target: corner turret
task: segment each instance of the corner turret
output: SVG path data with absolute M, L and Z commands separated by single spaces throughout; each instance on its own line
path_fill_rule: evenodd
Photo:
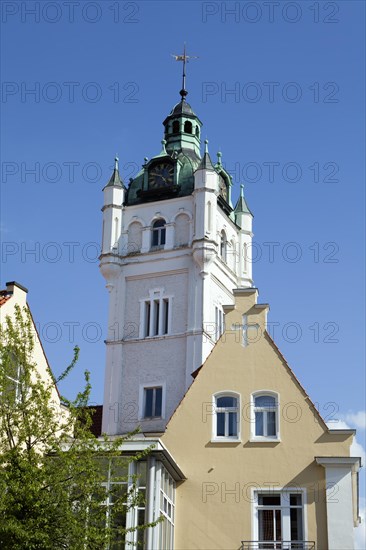
M 252 239 L 253 235 L 252 230 L 252 225 L 253 215 L 248 206 L 244 196 L 244 185 L 241 183 L 240 190 L 240 195 L 234 209 L 235 222 L 240 228 L 240 252 L 239 256 L 240 266 L 240 278 L 242 287 L 250 286 L 253 284 L 252 275 Z
M 123 182 L 120 178 L 118 164 L 119 159 L 115 156 L 115 164 L 113 173 L 109 181 L 103 190 L 104 196 L 104 205 L 102 209 L 103 217 L 102 254 L 110 252 L 117 252 L 118 246 L 118 242 L 121 230 L 121 226 L 122 206 L 124 199 L 125 188 Z

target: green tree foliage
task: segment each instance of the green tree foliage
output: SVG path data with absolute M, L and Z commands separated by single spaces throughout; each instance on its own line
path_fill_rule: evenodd
M 72 362 L 58 380 L 54 381 L 50 372 L 46 380 L 41 377 L 34 361 L 35 333 L 29 311 L 16 306 L 13 318 L 7 317 L 1 328 L 0 343 L 0 548 L 16 550 L 99 549 L 124 547 L 124 540 L 131 541 L 131 547 L 142 542 L 146 524 L 138 526 L 138 534 L 133 532 L 137 528 L 125 528 L 126 510 L 142 505 L 142 493 L 139 489 L 139 476 L 127 477 L 128 463 L 141 463 L 149 450 L 126 457 L 120 453 L 123 445 L 135 432 L 126 437 L 97 439 L 91 432 L 92 411 L 88 406 L 91 387 L 88 372 L 85 373 L 85 388 L 77 394 L 74 400 L 61 399 L 64 404 L 60 410 L 55 392 L 55 382 L 65 379 L 77 362 L 79 349 L 75 347 Z

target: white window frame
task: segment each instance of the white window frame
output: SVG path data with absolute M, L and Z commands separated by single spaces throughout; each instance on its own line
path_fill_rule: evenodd
M 250 401 L 250 415 L 251 433 L 250 442 L 260 442 L 267 443 L 280 442 L 280 424 L 279 420 L 280 402 L 280 397 L 278 393 L 272 390 L 257 390 L 251 394 Z M 275 399 L 276 406 L 275 409 L 275 417 L 276 435 L 272 436 L 270 435 L 266 435 L 260 436 L 256 435 L 256 426 L 255 413 L 257 410 L 255 406 L 255 398 L 266 396 L 271 397 Z M 264 414 L 266 411 L 266 407 L 263 410 Z M 264 427 L 266 424 L 264 421 Z
M 149 297 L 140 300 L 140 317 L 139 338 L 154 338 L 164 336 L 171 334 L 172 320 L 172 313 L 173 295 L 165 295 L 163 288 L 156 288 L 149 291 Z M 165 307 L 168 307 L 167 325 L 165 328 Z M 156 331 L 156 318 L 158 314 L 158 326 Z M 147 314 L 147 310 L 148 306 L 150 312 L 148 320 Z M 147 328 L 147 323 L 149 320 L 149 325 Z
M 215 328 L 214 341 L 218 341 L 222 334 L 223 334 L 225 326 L 225 316 L 221 305 L 215 305 Z
M 241 398 L 240 394 L 231 390 L 216 392 L 212 397 L 213 414 L 212 417 L 212 433 L 211 442 L 234 442 L 236 443 L 241 441 L 241 420 L 240 416 L 241 406 Z M 223 436 L 217 436 L 217 412 L 237 412 L 237 434 L 234 436 L 227 435 Z M 232 397 L 237 399 L 237 406 L 231 410 L 228 409 L 230 408 L 224 407 L 228 410 L 218 410 L 216 404 L 216 400 L 222 397 Z M 225 426 L 228 422 L 228 418 L 225 414 Z
M 164 249 L 166 245 L 167 231 L 166 232 L 167 224 L 167 223 L 165 219 L 160 217 L 153 220 L 151 226 L 151 250 L 155 250 Z M 158 235 L 158 242 L 157 244 L 153 244 L 154 236 L 155 231 Z M 158 222 L 165 222 L 163 223 L 165 224 L 155 228 L 154 224 Z M 161 243 L 162 239 L 162 233 L 164 230 L 164 243 Z
M 126 485 L 126 501 L 128 506 L 129 494 L 135 482 L 134 478 L 138 473 L 138 463 L 134 462 L 127 463 L 128 477 L 125 481 L 113 481 L 111 474 L 111 464 L 109 459 L 107 476 L 107 480 L 100 485 L 109 491 L 112 485 Z M 146 503 L 144 507 L 138 506 L 132 506 L 128 509 L 126 509 L 126 530 L 131 529 L 136 527 L 138 522 L 138 512 L 141 508 L 145 510 L 145 519 L 144 524 L 146 521 L 146 514 L 148 503 L 146 498 Z M 121 549 L 123 546 L 126 550 L 137 545 L 138 530 L 136 529 L 126 533 L 125 545 L 121 545 Z M 110 517 L 111 509 L 114 503 L 110 501 L 110 496 L 106 495 L 106 499 L 101 505 L 106 507 L 106 521 L 108 522 Z M 137 479 L 137 491 L 142 490 L 147 490 L 147 486 L 141 485 Z M 149 474 L 147 461 L 144 460 L 146 469 L 146 484 L 148 481 L 148 476 Z
M 5 374 L 5 378 L 10 381 L 10 385 L 12 385 L 11 392 L 14 392 L 14 399 L 15 403 L 20 403 L 22 396 L 22 382 L 24 385 L 24 380 L 22 380 L 22 367 L 16 359 L 15 355 L 11 354 L 11 358 L 9 355 L 8 359 L 13 365 L 16 371 L 16 376 L 15 378 L 9 374 Z M 28 390 L 23 393 L 28 394 Z M 1 365 L 1 359 L 0 361 L 0 367 Z M 9 388 L 8 392 L 11 389 Z M 1 396 L 1 391 L 0 394 Z
M 140 384 L 139 389 L 139 402 L 138 419 L 147 421 L 150 420 L 152 421 L 165 419 L 166 415 L 166 382 L 157 381 L 154 383 L 144 383 Z M 145 401 L 145 389 L 159 388 L 160 386 L 162 389 L 162 398 L 161 417 L 144 417 Z
M 10 377 L 12 376 L 6 375 L 6 376 L 14 385 L 14 394 L 15 402 L 18 403 L 21 401 L 21 387 L 22 383 L 21 378 L 21 367 L 17 362 L 16 367 L 16 378 Z
M 140 480 L 137 481 L 137 491 L 141 490 L 146 491 L 146 499 L 145 506 L 133 506 L 128 510 L 126 510 L 126 529 L 135 528 L 138 524 L 138 514 L 139 510 L 144 509 L 145 523 L 149 523 L 157 520 L 162 514 L 165 518 L 163 522 L 159 522 L 153 527 L 149 528 L 144 531 L 144 535 L 145 539 L 143 548 L 147 548 L 154 550 L 174 550 L 174 523 L 175 515 L 176 483 L 171 475 L 164 466 L 161 461 L 150 455 L 146 460 L 128 463 L 128 480 L 115 482 L 115 484 L 127 484 L 127 496 L 129 491 L 133 486 L 134 476 L 138 475 L 139 463 L 146 463 L 146 485 L 140 484 Z M 126 533 L 126 538 L 125 545 L 119 545 L 120 550 L 129 550 L 133 548 L 137 548 L 138 534 L 138 529 Z M 170 524 L 170 539 L 163 549 L 159 545 L 159 540 L 163 529 L 167 520 Z M 169 483 L 169 495 L 165 493 L 162 481 L 162 475 L 163 471 Z M 113 505 L 106 499 L 102 505 L 106 507 L 106 522 L 110 514 L 110 510 Z M 113 480 L 110 475 L 110 465 L 109 467 L 106 482 L 102 482 L 102 486 L 109 487 Z M 170 506 L 171 516 L 165 513 L 161 506 L 166 501 Z
M 303 540 L 308 541 L 307 514 L 307 492 L 306 488 L 294 487 L 277 487 L 275 484 L 271 487 L 252 488 L 251 492 L 252 512 L 252 520 L 251 539 L 254 541 L 258 541 L 258 510 L 260 509 L 258 503 L 258 494 L 266 494 L 281 495 L 281 506 L 273 506 L 273 508 L 278 508 L 284 511 L 290 510 L 290 494 L 301 494 L 302 498 L 303 524 Z M 290 532 L 289 513 L 281 514 L 282 539 L 285 541 L 290 541 Z
M 160 463 L 158 474 L 159 480 L 157 490 L 158 490 L 157 507 L 158 517 L 163 516 L 163 520 L 159 525 L 159 540 L 165 527 L 166 530 L 165 522 L 169 522 L 171 531 L 168 543 L 168 548 L 174 549 L 174 537 L 175 515 L 175 491 L 176 487 L 173 479 L 164 466 Z M 162 484 L 163 472 L 165 478 L 167 478 L 170 487 L 171 497 L 164 491 L 163 482 Z M 170 510 L 171 514 L 166 513 L 165 504 Z
M 156 464 L 156 471 L 153 482 L 154 493 L 155 495 L 153 516 L 150 520 L 157 520 L 162 514 L 165 519 L 152 529 L 150 550 L 160 549 L 161 545 L 159 544 L 165 521 L 169 521 L 172 527 L 171 536 L 171 541 L 173 544 L 167 548 L 166 546 L 165 550 L 174 550 L 174 526 L 175 516 L 176 484 L 174 480 L 162 463 L 157 461 Z M 173 512 L 173 521 L 161 510 L 161 497 L 167 497 L 167 501 L 174 507 Z M 172 481 L 172 500 L 167 496 L 162 485 L 162 472 L 165 471 L 165 475 Z M 151 475 L 150 471 L 149 475 Z

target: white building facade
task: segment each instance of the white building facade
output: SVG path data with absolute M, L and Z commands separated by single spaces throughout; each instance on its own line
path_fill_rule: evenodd
M 186 91 L 182 90 L 182 98 L 164 121 L 165 133 L 160 154 L 145 162 L 140 172 L 126 189 L 119 175 L 117 158 L 113 174 L 104 191 L 102 254 L 100 267 L 110 293 L 105 388 L 103 411 L 103 431 L 109 434 L 124 433 L 141 424 L 143 432 L 161 432 L 192 381 L 191 375 L 206 359 L 223 329 L 223 305 L 233 304 L 233 288 L 252 286 L 252 269 L 249 253 L 252 237 L 252 215 L 247 206 L 242 192 L 235 209 L 231 202 L 231 178 L 222 165 L 220 152 L 215 167 L 211 161 L 206 142 L 203 157 L 200 152 L 201 123 L 185 99 Z

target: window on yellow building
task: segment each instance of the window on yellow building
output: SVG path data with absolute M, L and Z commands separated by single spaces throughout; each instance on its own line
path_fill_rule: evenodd
M 302 491 L 297 490 L 287 490 L 279 492 L 263 492 L 259 491 L 255 493 L 255 500 L 254 537 L 259 543 L 258 548 L 277 548 L 277 543 L 281 543 L 281 549 L 287 540 L 286 547 L 293 548 L 305 548 L 304 541 L 304 518 L 303 507 L 304 495 Z
M 258 392 L 252 395 L 252 439 L 261 440 L 279 440 L 279 428 L 278 405 L 278 395 L 274 392 Z
M 239 397 L 236 393 L 221 393 L 214 396 L 215 401 L 214 404 L 213 430 L 213 436 L 214 440 L 238 440 L 240 437 L 239 432 L 240 428 L 239 421 Z
M 13 353 L 5 351 L 1 361 L 0 358 L 0 363 L 2 370 L 1 374 L 2 374 L 0 382 L 0 395 L 4 394 L 5 396 L 13 402 L 20 403 L 23 394 L 25 394 L 26 382 L 24 372 Z

